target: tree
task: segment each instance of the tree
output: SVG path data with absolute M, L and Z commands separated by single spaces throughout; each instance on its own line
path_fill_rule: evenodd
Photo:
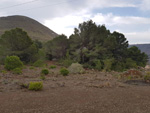
M 43 47 L 42 42 L 36 39 L 34 42 L 38 49 L 41 49 Z
M 113 38 L 114 36 L 116 40 L 116 44 L 114 50 L 112 52 L 114 56 L 117 60 L 123 60 L 125 58 L 127 51 L 128 46 L 128 42 L 125 37 L 122 33 L 114 32 L 112 34 Z
M 139 66 L 143 66 L 146 64 L 147 60 L 147 56 L 145 53 L 141 53 L 137 48 L 129 48 L 128 50 L 128 42 L 124 35 L 121 33 L 115 31 L 115 32 L 111 33 L 105 26 L 106 25 L 97 25 L 91 20 L 87 21 L 80 24 L 79 24 L 78 28 L 74 28 L 74 33 L 70 36 L 68 41 L 67 36 L 61 35 L 50 41 L 46 44 L 46 51 L 48 56 L 52 58 L 62 59 L 61 58 L 67 59 L 66 54 L 67 52 L 67 57 L 69 54 L 69 59 L 71 59 L 75 62 L 79 62 L 79 63 L 84 65 L 84 67 L 94 68 L 99 70 L 103 69 L 107 71 L 113 70 L 122 71 L 125 69 L 131 68 Z M 135 55 L 136 56 L 138 57 L 136 59 Z
M 75 28 L 74 33 L 69 38 L 69 43 L 70 45 L 69 52 L 71 56 L 71 58 L 80 63 L 86 65 L 86 67 L 93 67 L 93 68 L 97 65 L 95 62 L 95 61 L 99 61 L 99 64 L 102 63 L 101 65 L 103 69 L 108 70 L 112 69 L 115 70 L 124 70 L 125 68 L 129 68 L 136 67 L 136 65 L 141 66 L 143 66 L 146 64 L 147 60 L 147 56 L 143 53 L 138 52 L 138 50 L 135 50 L 135 53 L 132 53 L 133 51 L 129 49 L 128 48 L 128 42 L 124 35 L 122 33 L 116 32 L 110 33 L 110 31 L 106 29 L 105 25 L 97 25 L 91 20 L 87 21 L 80 24 L 79 24 L 78 28 Z M 137 58 L 134 57 L 135 54 L 139 57 Z M 130 63 L 127 62 L 130 61 Z M 109 59 L 114 59 L 112 60 Z
M 65 57 L 68 49 L 69 47 L 69 42 L 66 36 L 65 35 L 61 35 L 57 37 L 50 41 L 46 43 L 46 48 L 45 46 L 46 50 L 46 53 L 49 59 L 54 59 L 52 58 L 60 59 Z
M 91 62 L 90 66 L 91 65 L 93 65 L 93 60 L 99 59 L 100 60 L 115 58 L 115 60 L 119 60 L 123 59 L 125 53 L 128 46 L 128 42 L 123 34 L 116 32 L 110 33 L 110 31 L 106 29 L 105 25 L 100 26 L 100 25 L 97 26 L 91 19 L 90 21 L 84 22 L 80 24 L 78 28 L 75 28 L 74 32 L 75 33 L 71 35 L 69 39 L 70 45 L 70 51 L 71 55 L 74 55 L 74 58 L 78 58 L 78 60 L 80 63 L 84 63 Z
M 27 32 L 26 32 L 19 28 L 15 28 L 17 29 L 13 29 L 9 31 L 6 31 L 0 38 L 0 43 L 1 51 L 6 51 L 4 52 L 3 52 L 3 56 L 7 56 L 8 54 L 8 56 L 13 55 L 19 56 L 21 60 L 25 62 L 29 62 L 33 60 L 33 58 L 31 57 L 36 56 L 34 55 L 38 53 L 38 52 L 37 48 L 31 39 L 28 35 Z
M 13 29 L 9 31 L 6 31 L 1 37 L 1 44 L 6 46 L 9 50 L 14 51 L 21 51 L 27 48 L 34 43 L 32 42 L 31 38 L 26 34 L 28 33 L 19 28 L 15 28 L 17 29 Z
M 108 31 L 104 25 L 100 26 L 98 26 L 91 20 L 89 20 L 89 21 L 81 23 L 78 28 L 75 28 L 74 32 L 75 33 L 71 35 L 69 39 L 70 45 L 70 52 L 72 56 L 73 54 L 74 58 L 78 58 L 78 62 L 83 63 L 89 62 L 91 60 L 90 57 L 90 56 L 94 56 L 91 58 L 93 59 L 93 57 L 99 57 L 97 56 L 99 55 L 95 56 L 95 55 L 99 53 L 100 55 L 101 50 L 102 49 L 97 49 L 100 50 L 100 51 L 95 50 L 97 47 L 102 48 L 103 48 L 102 46 L 104 42 L 104 40 L 108 35 L 110 33 L 109 30 Z M 91 54 L 92 53 L 94 54 Z
M 148 60 L 148 55 L 147 55 L 143 52 L 142 52 L 137 48 L 139 47 L 133 46 L 129 48 L 128 51 L 128 57 L 132 59 L 134 61 L 135 61 L 138 66 L 140 66 L 144 67 L 146 64 Z

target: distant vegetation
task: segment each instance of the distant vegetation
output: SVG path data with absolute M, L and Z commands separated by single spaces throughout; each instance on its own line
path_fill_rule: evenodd
M 60 35 L 55 38 L 44 43 L 38 40 L 34 40 L 34 41 L 28 36 L 27 32 L 26 32 L 19 28 L 13 29 L 10 30 L 1 35 L 0 40 L 0 61 L 3 65 L 5 57 L 14 55 L 20 57 L 21 61 L 27 64 L 33 64 L 33 66 L 40 67 L 46 59 L 49 60 L 57 60 L 58 62 L 66 67 L 68 67 L 73 63 L 77 63 L 82 64 L 84 68 L 90 68 L 99 70 L 110 71 L 112 70 L 117 71 L 121 71 L 132 68 L 136 68 L 139 66 L 143 67 L 147 64 L 148 56 L 144 53 L 143 53 L 136 47 L 135 46 L 128 48 L 128 42 L 123 34 L 115 31 L 116 32 L 111 33 L 104 25 L 96 25 L 92 20 L 85 22 L 79 24 L 79 27 L 74 29 L 74 33 L 69 37 L 69 39 L 64 35 Z M 69 71 L 65 68 L 64 68 L 60 70 L 60 72 L 64 76 L 69 74 Z M 54 67 L 49 67 L 52 68 Z

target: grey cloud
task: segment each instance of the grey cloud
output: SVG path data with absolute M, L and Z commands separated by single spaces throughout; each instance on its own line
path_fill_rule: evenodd
M 85 0 L 81 1 L 79 0 L 73 1 L 68 0 L 68 2 L 64 0 L 65 1 L 59 0 L 38 0 L 40 1 L 29 3 L 31 4 L 26 4 L 15 7 L 7 8 L 0 11 L 6 14 L 4 15 L 23 15 L 28 16 L 32 18 L 34 18 L 41 21 L 42 20 L 46 18 L 52 19 L 50 18 L 60 17 L 73 13 L 78 12 L 83 8 L 85 7 L 84 2 L 85 4 Z M 6 7 L 14 5 L 21 3 L 23 3 L 22 0 L 17 0 L 11 1 L 13 0 L 9 0 L 1 2 L 3 4 L 3 8 Z M 28 0 L 24 1 L 25 2 Z
M 8 8 L 0 11 L 6 14 L 4 15 L 23 15 L 28 16 L 30 17 L 38 20 L 41 21 L 45 19 L 51 19 L 57 17 L 62 17 L 66 15 L 73 14 L 79 12 L 83 10 L 85 10 L 89 11 L 89 12 L 95 8 L 101 8 L 115 6 L 113 7 L 117 6 L 116 7 L 134 6 L 134 0 L 125 0 L 127 1 L 121 0 L 73 0 L 38 0 L 38 1 L 23 5 L 21 5 L 16 7 Z M 34 0 L 23 0 L 25 1 L 19 0 L 2 0 L 0 3 L 1 3 L 3 7 L 7 7 L 13 5 L 26 2 L 32 1 Z

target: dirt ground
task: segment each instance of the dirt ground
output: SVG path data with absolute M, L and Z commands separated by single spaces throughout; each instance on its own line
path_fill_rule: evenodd
M 69 76 L 64 77 L 59 74 L 59 67 L 55 69 L 48 69 L 52 72 L 46 76 L 46 80 L 42 80 L 44 85 L 43 90 L 39 91 L 30 91 L 27 89 L 21 87 L 20 84 L 24 83 L 28 83 L 31 81 L 42 81 L 40 78 L 40 74 L 41 68 L 34 68 L 28 67 L 23 70 L 23 75 L 16 75 L 9 72 L 0 74 L 0 113 L 150 113 L 150 84 L 145 84 L 141 82 L 137 83 L 130 84 L 120 80 L 116 77 L 118 73 L 112 72 L 113 73 L 100 72 L 93 70 L 86 70 L 86 74 L 73 74 L 75 75 L 70 74 Z M 2 71 L 2 66 L 1 69 Z

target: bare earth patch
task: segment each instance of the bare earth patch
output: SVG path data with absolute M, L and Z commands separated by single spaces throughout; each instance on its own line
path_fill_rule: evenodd
M 22 75 L 15 75 L 10 72 L 5 73 L 7 74 L 1 73 L 0 76 L 0 113 L 150 113 L 150 86 L 148 85 L 138 84 L 140 85 L 125 83 L 120 81 L 120 80 L 113 76 L 115 73 L 111 74 L 111 73 L 100 72 L 93 70 L 86 70 L 86 74 L 77 74 L 71 75 L 64 77 L 59 73 L 60 66 L 55 69 L 48 69 L 52 72 L 46 76 L 46 80 L 43 81 L 44 87 L 42 91 L 30 91 L 27 89 L 21 87 L 20 84 L 24 83 L 28 83 L 31 81 L 42 81 L 40 78 L 40 74 L 41 68 L 30 69 L 30 67 L 25 68 Z

